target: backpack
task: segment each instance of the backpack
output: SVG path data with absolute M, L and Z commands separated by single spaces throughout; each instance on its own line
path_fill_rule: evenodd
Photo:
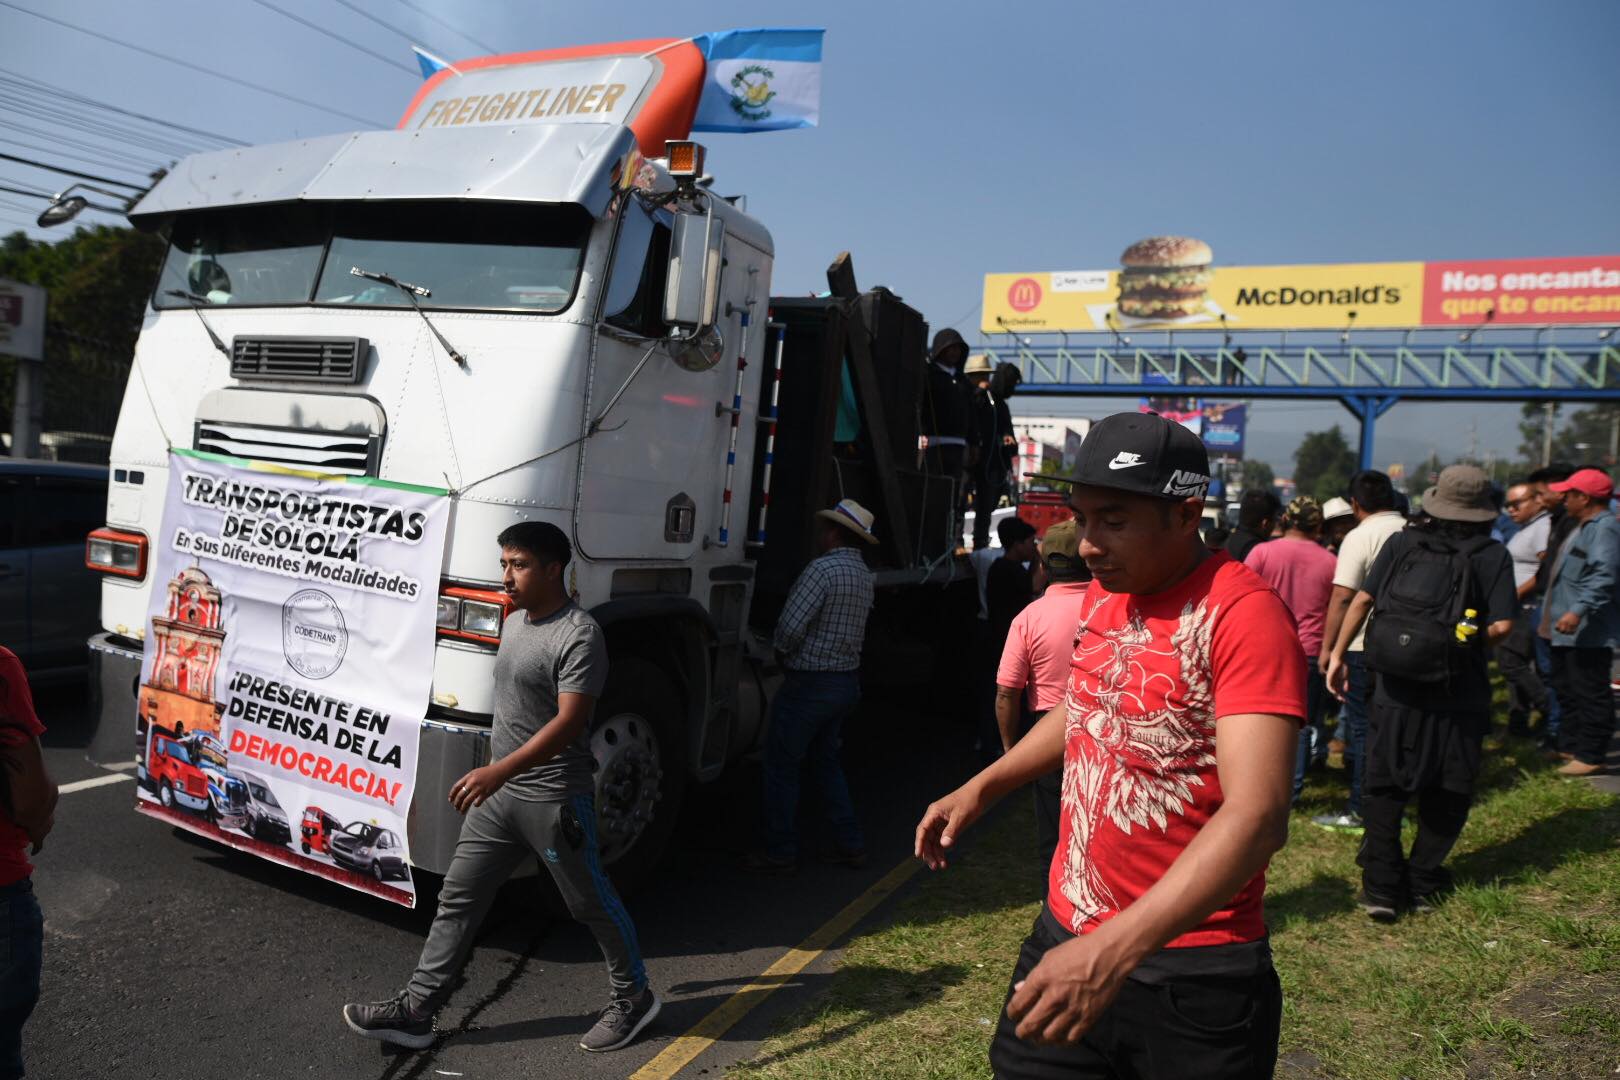
M 1478 642 L 1461 646 L 1454 631 L 1468 607 L 1480 608 L 1470 557 L 1493 542 L 1484 536 L 1457 542 L 1428 533 L 1407 531 L 1391 538 L 1393 563 L 1381 584 L 1366 633 L 1364 655 L 1368 667 L 1377 673 L 1421 683 L 1445 683 L 1459 666 L 1457 660 L 1464 649 L 1482 647 Z

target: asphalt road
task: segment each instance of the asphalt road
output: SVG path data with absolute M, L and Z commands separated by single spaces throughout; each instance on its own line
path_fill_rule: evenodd
M 926 715 L 870 706 L 847 733 L 846 760 L 856 803 L 867 826 L 872 862 L 860 870 L 809 863 L 792 878 L 759 878 L 739 868 L 739 855 L 757 842 L 758 768 L 747 763 L 712 785 L 689 790 L 672 857 L 651 884 L 627 899 L 664 1011 L 647 1036 L 622 1052 L 591 1056 L 576 1046 L 606 1000 L 605 968 L 584 928 L 542 911 L 533 882 L 508 883 L 438 1027 L 448 1033 L 427 1053 L 400 1052 L 351 1035 L 340 1019 L 343 1002 L 390 997 L 410 975 L 432 916 L 432 887 L 415 913 L 196 839 L 134 811 L 135 784 L 117 781 L 65 794 L 33 880 L 47 917 L 43 994 L 24 1035 L 29 1074 L 38 1077 L 178 1076 L 238 1080 L 296 1077 L 625 1077 L 640 1067 L 907 856 L 916 819 L 925 803 L 966 776 L 974 765 L 965 734 Z M 825 985 L 830 962 L 808 967 L 680 1074 L 705 1075 L 748 1056 L 776 1020 Z M 39 692 L 49 765 L 59 784 L 108 774 L 84 759 L 83 695 L 76 687 Z

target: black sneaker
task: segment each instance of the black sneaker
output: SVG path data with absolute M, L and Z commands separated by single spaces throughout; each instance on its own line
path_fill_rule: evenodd
M 413 1049 L 424 1049 L 432 1045 L 436 1037 L 432 1013 L 424 1014 L 418 1013 L 410 1006 L 407 993 L 403 991 L 393 999 L 370 1003 L 348 1003 L 342 1010 L 344 1021 L 350 1029 L 361 1036 Z
M 839 848 L 830 848 L 821 852 L 820 861 L 825 864 L 832 865 L 841 865 L 853 868 L 861 868 L 866 866 L 869 861 L 868 853 L 863 849 L 846 850 Z
M 604 1052 L 616 1050 L 629 1044 L 658 1014 L 661 1008 L 661 1001 L 649 985 L 633 997 L 617 998 L 610 1002 L 595 1025 L 578 1043 L 582 1049 L 592 1052 Z
M 1363 890 L 1358 897 L 1358 904 L 1367 916 L 1378 923 L 1394 923 L 1399 915 L 1397 907 L 1393 902 L 1375 898 Z
M 797 859 L 775 856 L 762 851 L 745 854 L 742 864 L 745 869 L 751 872 L 772 875 L 787 875 L 796 873 L 798 869 Z

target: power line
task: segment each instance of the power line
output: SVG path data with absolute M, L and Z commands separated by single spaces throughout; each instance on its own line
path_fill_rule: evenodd
M 105 34 L 27 9 L 8 0 L 0 0 L 0 7 L 5 7 L 112 44 L 125 48 L 291 102 L 379 128 L 384 126 L 381 122 L 352 114 L 316 102 L 301 98 L 169 55 L 121 40 Z
M 453 33 L 476 45 L 487 54 L 494 54 L 500 51 L 489 45 L 483 43 L 469 34 L 446 22 L 431 12 L 421 7 L 409 0 L 397 0 L 404 6 L 415 11 Z
M 252 0 L 253 3 L 279 14 L 340 43 L 398 69 L 413 77 L 418 74 L 418 70 L 357 43 L 320 25 L 279 7 L 265 0 Z
M 52 196 L 48 193 L 33 191 L 24 188 L 12 187 L 8 185 L 0 184 L 0 190 L 8 193 L 40 198 L 49 200 Z
M 0 94 L 36 114 L 65 119 L 85 130 L 132 142 L 144 143 L 163 148 L 180 147 L 190 152 L 201 146 L 216 147 L 218 141 L 198 136 L 172 133 L 141 125 L 123 117 L 99 113 L 96 106 L 83 104 L 44 88 L 37 88 L 0 75 Z
M 97 146 L 93 147 L 65 136 L 57 136 L 57 146 L 39 146 L 7 134 L 0 133 L 0 140 L 20 151 L 34 151 L 67 157 L 87 165 L 114 165 L 119 168 L 127 168 L 133 172 L 151 172 L 151 160 L 139 160 L 131 155 Z M 24 127 L 8 120 L 0 120 L 0 128 L 10 128 L 14 131 Z M 80 146 L 87 154 L 77 154 L 61 147 Z
M 223 143 L 239 146 L 248 146 L 246 142 L 224 135 L 164 120 L 100 101 L 37 79 L 0 68 L 0 81 L 22 84 L 32 83 L 35 87 L 57 93 L 81 103 L 178 131 L 208 138 Z
M 167 148 L 176 147 L 190 151 L 205 145 L 212 147 L 217 144 L 212 140 L 145 128 L 119 117 L 101 115 L 94 111 L 94 107 L 59 98 L 50 92 L 6 81 L 0 75 L 0 94 L 38 114 L 64 118 L 76 124 L 121 138 L 126 138 Z
M 148 138 L 137 133 L 126 133 L 103 124 L 70 114 L 63 114 L 24 99 L 17 99 L 5 87 L 0 87 L 0 105 L 9 106 L 7 111 L 49 124 L 49 130 L 24 129 L 30 134 L 40 137 L 55 139 L 61 137 L 63 132 L 72 132 L 95 139 L 122 144 L 117 150 L 128 155 L 130 147 L 139 152 L 138 156 L 157 155 L 169 158 L 181 157 L 198 152 L 205 147 L 169 142 L 162 139 Z M 101 149 L 98 145 L 88 149 Z
M 112 138 L 98 131 L 49 117 L 34 117 L 52 125 L 54 129 L 44 129 L 23 124 L 13 120 L 0 120 L 0 125 L 37 137 L 49 139 L 95 152 L 105 152 L 112 156 L 133 157 L 139 158 L 148 155 L 172 158 L 182 157 L 194 151 L 167 148 L 129 141 L 125 145 L 135 147 L 135 151 L 89 143 L 62 133 L 69 130 L 94 138 Z M 18 108 L 11 102 L 0 94 L 0 104 Z
M 0 152 L 0 160 L 6 160 L 86 180 L 112 184 L 145 193 L 149 188 L 145 186 L 56 166 Z
M 334 0 L 339 4 L 413 45 L 426 45 L 426 43 L 382 19 L 367 12 L 349 0 Z M 435 48 L 435 52 L 442 51 Z

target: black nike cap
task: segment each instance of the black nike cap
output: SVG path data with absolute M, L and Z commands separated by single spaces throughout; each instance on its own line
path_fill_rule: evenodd
M 1153 413 L 1118 413 L 1104 418 L 1093 425 L 1082 441 L 1075 470 L 1068 482 L 1175 500 L 1205 497 L 1211 480 L 1208 453 L 1201 439 L 1186 427 Z

